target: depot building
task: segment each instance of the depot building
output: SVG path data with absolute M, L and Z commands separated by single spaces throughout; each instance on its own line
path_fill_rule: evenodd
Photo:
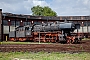
M 0 9 L 0 41 L 2 41 L 6 40 L 6 36 L 8 40 L 9 36 L 9 32 L 11 31 L 15 31 L 15 27 L 28 25 L 39 24 L 45 23 L 48 22 L 56 22 L 54 21 L 64 22 L 66 20 L 70 22 L 70 21 L 75 23 L 79 23 L 80 25 L 80 29 L 78 31 L 79 33 L 84 35 L 85 37 L 87 35 L 89 38 L 90 34 L 90 16 L 34 16 L 30 15 L 18 14 L 8 13 L 4 13 L 3 14 L 2 9 Z M 75 30 L 74 33 L 77 33 L 77 30 Z

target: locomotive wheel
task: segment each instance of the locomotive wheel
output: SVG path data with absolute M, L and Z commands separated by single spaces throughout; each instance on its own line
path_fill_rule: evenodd
M 67 44 L 72 44 L 76 41 L 75 40 L 69 39 L 68 41 L 67 39 Z
M 75 41 L 71 40 L 71 44 L 75 43 L 73 42 Z
M 72 36 L 71 39 L 71 43 L 74 43 L 75 41 L 75 36 Z
M 69 44 L 73 44 L 75 41 L 75 36 L 68 36 L 67 39 L 67 43 Z
M 77 41 L 76 38 L 74 43 L 78 43 L 78 39 Z
M 70 44 L 71 42 L 71 37 L 69 35 L 67 38 L 67 44 Z
M 71 39 L 68 39 L 67 42 L 67 44 L 70 44 L 71 43 Z
M 18 40 L 16 38 L 12 41 L 16 42 Z

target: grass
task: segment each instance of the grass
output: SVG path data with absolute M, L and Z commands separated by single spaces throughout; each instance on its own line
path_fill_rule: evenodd
M 89 60 L 90 58 L 90 53 L 84 53 L 86 52 L 80 53 L 76 53 L 72 54 L 68 53 L 58 53 L 52 52 L 54 53 L 40 52 L 36 53 L 30 52 L 4 52 L 6 53 L 0 52 L 0 60 L 16 60 L 14 59 L 23 60 Z
M 7 42 L 3 41 L 2 44 L 32 44 L 29 42 L 17 42 L 9 41 Z
M 81 40 L 90 40 L 90 38 L 84 38 Z
M 50 43 L 44 43 L 40 42 L 42 43 L 36 42 L 19 42 L 7 41 L 8 42 L 4 41 L 2 42 L 0 42 L 0 44 L 52 44 Z

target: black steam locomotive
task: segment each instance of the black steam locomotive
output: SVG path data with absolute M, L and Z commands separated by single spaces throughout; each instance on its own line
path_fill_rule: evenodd
M 43 42 L 62 42 L 71 43 L 75 43 L 81 41 L 82 37 L 78 34 L 78 31 L 77 33 L 73 33 L 76 28 L 78 30 L 80 28 L 80 24 L 76 24 L 72 22 L 47 22 L 49 23 L 36 24 L 32 25 L 22 26 L 16 27 L 15 31 L 11 31 L 9 34 L 9 36 L 10 40 L 15 41 L 27 41 L 25 40 L 31 41 L 38 42 L 36 41 Z

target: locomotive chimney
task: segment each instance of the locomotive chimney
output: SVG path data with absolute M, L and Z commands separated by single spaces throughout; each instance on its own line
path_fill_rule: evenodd
M 64 22 L 67 22 L 67 19 L 65 19 Z

